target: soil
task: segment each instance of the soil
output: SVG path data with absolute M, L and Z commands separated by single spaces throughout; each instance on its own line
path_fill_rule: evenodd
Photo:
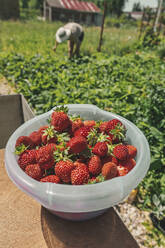
M 5 78 L 0 78 L 0 95 L 5 95 L 16 94 L 16 89 L 15 91 L 14 87 L 10 86 L 10 85 Z

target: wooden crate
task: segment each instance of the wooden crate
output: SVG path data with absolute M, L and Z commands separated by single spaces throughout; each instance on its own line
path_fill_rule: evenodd
M 22 124 L 35 116 L 33 112 L 25 99 L 23 95 L 17 94 L 13 95 L 4 95 L 0 96 L 0 149 L 4 148 L 5 147 L 8 140 L 12 133 Z

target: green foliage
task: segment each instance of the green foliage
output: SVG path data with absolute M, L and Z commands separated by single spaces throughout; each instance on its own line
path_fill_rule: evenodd
M 157 46 L 160 42 L 161 41 L 160 37 L 158 33 L 153 31 L 153 27 L 148 26 L 143 33 L 138 44 L 138 47 L 152 47 Z

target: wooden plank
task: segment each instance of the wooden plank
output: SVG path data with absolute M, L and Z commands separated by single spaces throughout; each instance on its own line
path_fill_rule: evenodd
M 42 207 L 41 212 L 41 218 L 43 234 L 47 244 L 48 248 L 111 248 L 109 247 L 118 248 L 137 248 L 139 247 L 137 243 L 132 236 L 113 208 L 110 208 L 107 212 L 100 216 L 90 220 L 81 222 L 74 222 L 65 220 L 58 217 L 50 213 L 49 211 Z
M 0 96 L 0 117 L 1 115 L 0 122 L 0 149 L 5 147 L 6 144 L 10 136 L 23 122 L 23 118 L 21 106 L 21 99 L 20 95 L 4 95 Z
M 4 165 L 4 150 L 0 150 L 0 247 L 9 248 L 47 248 L 42 232 L 40 221 L 40 212 L 41 208 L 40 204 L 24 193 L 15 186 L 8 177 L 5 170 Z
M 12 133 L 22 124 L 35 116 L 33 112 L 25 99 L 23 95 L 17 94 L 13 95 L 4 95 L 0 96 L 0 117 L 1 115 L 0 122 L 0 149 L 4 148 L 5 147 L 8 140 Z
M 33 118 L 34 116 L 35 118 L 35 114 L 34 113 L 27 102 L 23 95 L 21 95 L 22 105 L 22 109 L 24 122 L 25 122 Z

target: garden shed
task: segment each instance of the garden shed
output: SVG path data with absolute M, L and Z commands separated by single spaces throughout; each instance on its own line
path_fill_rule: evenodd
M 94 3 L 90 2 L 86 2 L 75 0 L 44 0 L 43 13 L 45 20 L 53 21 L 58 20 L 65 22 L 69 22 L 71 21 L 89 25 L 93 25 L 100 26 L 102 21 L 102 16 L 101 11 Z

